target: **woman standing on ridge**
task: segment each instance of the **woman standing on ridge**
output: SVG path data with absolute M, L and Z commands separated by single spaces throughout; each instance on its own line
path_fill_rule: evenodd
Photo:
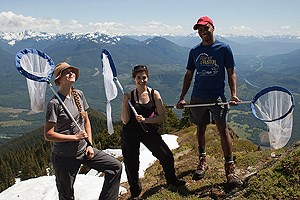
M 121 136 L 122 150 L 127 177 L 129 185 L 130 185 L 131 199 L 138 199 L 142 189 L 139 179 L 139 157 L 140 143 L 142 142 L 160 162 L 163 168 L 167 184 L 173 186 L 181 186 L 185 185 L 185 181 L 178 179 L 175 174 L 174 159 L 172 152 L 163 140 L 161 136 L 158 132 L 157 124 L 165 120 L 165 109 L 159 92 L 147 87 L 148 77 L 148 68 L 144 65 L 136 65 L 132 71 L 132 77 L 135 83 L 136 87 L 131 93 L 125 93 L 123 97 L 121 117 L 123 123 L 123 127 Z M 128 104 L 130 100 L 139 115 L 135 116 L 135 115 Z M 145 132 L 140 123 L 142 122 L 148 132 Z
M 100 172 L 104 172 L 105 178 L 99 199 L 104 200 L 117 200 L 119 193 L 119 186 L 122 168 L 121 163 L 113 157 L 91 146 L 92 140 L 91 126 L 88 115 L 87 110 L 89 107 L 82 91 L 74 89 L 73 85 L 79 76 L 79 69 L 70 65 L 65 62 L 57 64 L 54 70 L 55 79 L 55 83 L 59 88 L 58 94 L 82 130 L 81 132 L 69 117 L 67 113 L 62 106 L 56 96 L 51 99 L 47 106 L 45 127 L 44 136 L 46 140 L 53 142 L 52 151 L 52 157 L 51 157 L 56 178 L 56 184 L 58 191 L 60 200 L 74 200 L 74 184 L 76 176 L 81 164 L 84 164 Z M 85 141 L 86 139 L 91 143 L 89 144 Z

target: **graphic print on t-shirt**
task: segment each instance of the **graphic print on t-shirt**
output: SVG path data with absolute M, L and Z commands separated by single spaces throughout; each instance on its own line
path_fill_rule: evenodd
M 211 56 L 205 53 L 202 53 L 197 57 L 196 62 L 197 63 L 199 64 L 199 68 L 197 68 L 197 75 L 204 76 L 213 76 L 217 74 L 218 73 L 219 65 L 218 65 L 216 60 Z

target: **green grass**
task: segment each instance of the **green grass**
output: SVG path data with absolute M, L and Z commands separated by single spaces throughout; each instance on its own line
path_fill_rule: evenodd
M 244 181 L 244 185 L 240 188 L 229 191 L 226 186 L 223 157 L 219 136 L 214 125 L 209 125 L 208 129 L 206 133 L 207 139 L 207 161 L 209 168 L 204 178 L 199 181 L 192 181 L 192 175 L 198 163 L 196 132 L 195 126 L 173 133 L 179 136 L 178 141 L 180 147 L 173 151 L 175 162 L 176 175 L 187 182 L 186 187 L 174 188 L 168 188 L 162 172 L 162 168 L 158 161 L 147 170 L 143 179 L 141 179 L 143 189 L 141 195 L 142 199 L 155 200 L 182 200 L 205 199 L 296 199 L 300 199 L 300 181 L 299 177 L 300 171 L 299 163 L 300 153 L 300 144 L 292 148 L 285 148 L 278 150 L 263 150 L 248 140 L 240 139 L 233 132 L 233 149 L 236 166 L 236 174 Z M 122 195 L 120 199 L 128 199 L 130 193 Z M 128 189 L 128 183 L 122 185 Z
M 273 165 L 262 170 L 258 172 L 257 176 L 255 176 L 248 181 L 249 186 L 245 190 L 245 192 L 242 196 L 248 199 L 300 199 L 300 167 L 299 162 L 300 152 L 299 143 L 296 149 L 292 150 L 287 150 L 287 152 L 279 151 L 278 158 L 277 162 Z

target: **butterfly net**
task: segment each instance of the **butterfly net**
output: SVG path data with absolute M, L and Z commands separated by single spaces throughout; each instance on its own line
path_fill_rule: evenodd
M 254 101 L 251 106 L 252 111 L 255 116 L 259 119 L 265 122 L 268 127 L 268 133 L 270 145 L 273 149 L 278 149 L 284 147 L 288 142 L 291 136 L 293 123 L 293 119 L 294 101 L 292 94 L 288 90 L 281 88 L 274 87 L 270 89 L 265 90 L 258 94 L 254 99 Z
M 45 81 L 45 77 L 48 77 L 51 72 L 52 74 L 53 68 L 52 70 L 53 66 L 50 65 L 47 58 L 44 58 L 35 53 L 25 53 L 27 54 L 23 54 L 19 61 L 20 63 L 21 68 L 22 72 L 21 73 L 27 77 L 27 84 L 29 93 L 31 109 L 31 112 L 35 113 L 43 111 L 45 107 L 45 98 L 47 83 L 43 81 Z
M 103 73 L 104 79 L 104 84 L 105 92 L 107 100 L 106 109 L 107 121 L 107 125 L 109 134 L 111 134 L 114 132 L 113 127 L 111 112 L 112 112 L 111 107 L 110 101 L 116 98 L 116 97 L 118 93 L 117 88 L 114 82 L 114 77 L 111 64 L 107 54 L 106 55 L 103 51 L 102 56 Z

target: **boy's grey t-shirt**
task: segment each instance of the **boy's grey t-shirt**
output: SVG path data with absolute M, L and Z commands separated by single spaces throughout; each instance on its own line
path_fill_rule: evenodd
M 55 131 L 61 134 L 72 135 L 79 131 L 79 130 L 73 121 L 69 117 L 65 111 L 62 105 L 60 104 L 58 99 L 54 96 L 49 102 L 47 107 L 46 116 L 46 122 L 51 122 L 56 123 Z M 79 155 L 84 152 L 85 148 L 86 148 L 87 144 L 85 140 L 79 140 L 81 141 L 65 142 L 53 142 L 52 151 L 56 155 L 64 157 L 73 157 Z M 66 98 L 63 94 L 58 93 L 58 94 L 68 109 L 71 114 L 83 131 L 84 129 L 84 119 L 81 117 L 78 109 L 73 95 L 71 95 L 71 98 Z M 84 96 L 83 92 L 79 90 L 76 90 L 80 98 L 80 102 L 83 110 L 86 111 L 89 107 Z

